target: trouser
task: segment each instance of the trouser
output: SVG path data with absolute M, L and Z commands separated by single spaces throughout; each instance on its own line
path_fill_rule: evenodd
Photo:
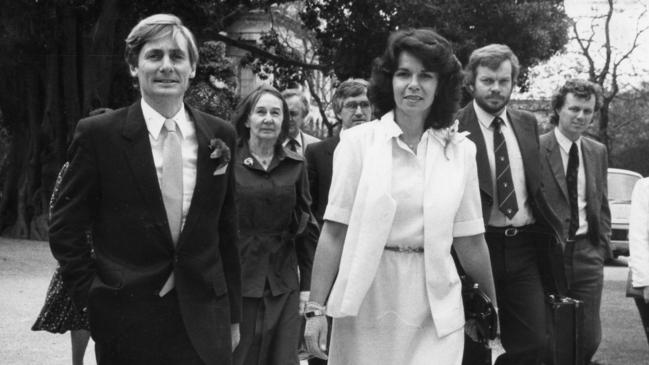
M 564 251 L 564 263 L 569 297 L 583 301 L 584 316 L 580 330 L 581 344 L 582 364 L 589 364 L 601 341 L 601 328 L 600 311 L 603 286 L 603 273 L 606 248 L 601 245 L 593 245 L 586 235 L 579 236 L 573 241 L 568 241 Z
M 546 337 L 546 315 L 544 293 L 538 262 L 541 242 L 547 242 L 547 235 L 528 231 L 519 232 L 513 235 L 506 235 L 501 231 L 492 232 L 488 229 L 485 236 L 489 249 L 498 302 L 502 343 L 506 352 L 496 360 L 496 365 L 530 365 L 539 364 L 544 350 Z
M 647 340 L 649 344 L 649 303 L 645 303 L 643 299 L 639 298 L 634 298 L 637 307 L 641 318 L 645 334 L 646 334 Z
M 147 305 L 147 309 L 139 319 L 117 336 L 107 341 L 96 341 L 95 346 L 97 365 L 125 365 L 156 364 L 181 365 L 205 365 L 194 349 L 186 332 L 181 316 L 176 291 L 173 290 L 161 298 L 154 298 Z

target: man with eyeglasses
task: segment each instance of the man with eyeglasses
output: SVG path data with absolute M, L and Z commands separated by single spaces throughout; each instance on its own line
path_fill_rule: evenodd
M 282 92 L 282 94 L 289 108 L 290 120 L 288 134 L 287 138 L 283 141 L 283 146 L 303 156 L 307 146 L 320 141 L 320 139 L 307 134 L 301 130 L 303 126 L 305 119 L 309 112 L 309 102 L 305 93 L 298 89 L 287 89 Z
M 335 149 L 340 139 L 339 135 L 308 145 L 305 152 L 312 202 L 311 209 L 321 228 L 323 223 L 323 215 L 327 206 L 329 189 L 331 184 L 333 155 Z M 340 126 L 340 133 L 344 133 L 345 130 L 361 124 L 371 120 L 372 112 L 371 105 L 367 96 L 368 82 L 362 79 L 348 79 L 340 84 L 334 93 L 332 103 L 337 122 Z M 318 365 L 327 364 L 326 360 L 314 358 L 308 361 L 310 365 Z

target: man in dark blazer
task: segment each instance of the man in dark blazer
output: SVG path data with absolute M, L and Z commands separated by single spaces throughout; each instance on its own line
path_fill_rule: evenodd
M 144 19 L 134 27 L 126 40 L 126 59 L 133 77 L 137 80 L 143 98 L 131 106 L 81 120 L 78 124 L 69 152 L 69 168 L 60 186 L 60 195 L 53 208 L 50 226 L 50 244 L 54 255 L 61 264 L 62 276 L 76 306 L 88 311 L 92 337 L 96 341 L 97 364 L 231 364 L 231 352 L 238 342 L 241 305 L 241 276 L 238 252 L 233 170 L 228 163 L 235 147 L 234 129 L 224 121 L 191 108 L 183 103 L 183 95 L 195 74 L 198 54 L 194 37 L 176 16 L 160 13 Z M 94 260 L 86 239 L 86 230 L 92 234 Z
M 336 136 L 308 145 L 305 154 L 307 164 L 312 202 L 311 209 L 321 227 L 323 223 L 323 216 L 327 205 L 329 189 L 331 182 L 333 153 L 340 139 L 340 134 Z M 334 93 L 332 102 L 335 115 L 341 129 L 340 133 L 357 125 L 370 121 L 372 113 L 371 105 L 367 96 L 368 82 L 362 79 L 348 79 L 340 84 Z
M 540 160 L 536 118 L 532 114 L 507 107 L 519 70 L 518 59 L 508 46 L 492 44 L 473 51 L 466 67 L 466 84 L 474 100 L 458 112 L 459 130 L 471 132 L 468 137 L 477 145 L 477 164 L 484 220 L 486 225 L 485 237 L 489 248 L 499 306 L 500 327 L 502 343 L 506 352 L 497 359 L 497 364 L 512 364 L 531 365 L 540 363 L 546 342 L 546 329 L 544 291 L 557 288 L 543 288 L 546 281 L 553 287 L 555 277 L 546 274 L 546 267 L 553 266 L 539 263 L 556 261 L 555 255 L 560 237 L 561 223 L 548 205 L 543 195 L 539 168 Z M 468 350 L 465 354 L 464 364 L 483 364 L 475 356 L 480 352 Z M 467 342 L 467 349 L 473 345 Z
M 557 127 L 540 137 L 543 179 L 546 195 L 551 206 L 564 220 L 562 235 L 566 238 L 564 253 L 564 262 L 568 288 L 568 296 L 584 301 L 584 311 L 583 326 L 580 331 L 582 339 L 581 364 L 589 364 L 599 345 L 601 338 L 600 306 L 603 287 L 603 271 L 605 258 L 610 244 L 611 218 L 607 195 L 607 151 L 604 145 L 583 135 L 591 124 L 594 115 L 601 106 L 601 87 L 586 80 L 574 79 L 568 81 L 557 90 L 552 99 L 552 114 L 549 121 Z

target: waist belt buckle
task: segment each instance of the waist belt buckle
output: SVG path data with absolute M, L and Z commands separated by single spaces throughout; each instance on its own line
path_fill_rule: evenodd
M 507 237 L 512 237 L 516 236 L 519 232 L 518 228 L 515 227 L 505 228 L 504 235 Z

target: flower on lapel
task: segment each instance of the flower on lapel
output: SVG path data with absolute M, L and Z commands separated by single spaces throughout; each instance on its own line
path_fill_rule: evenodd
M 451 126 L 442 129 L 434 130 L 434 135 L 442 142 L 444 149 L 444 154 L 447 160 L 449 160 L 447 153 L 448 147 L 452 144 L 456 144 L 462 141 L 469 133 L 465 131 L 459 133 L 459 120 L 455 120 Z
M 253 159 L 250 157 L 248 157 L 243 161 L 244 165 L 248 166 L 252 166 L 253 164 Z
M 210 154 L 210 159 L 216 160 L 217 164 L 217 167 L 213 174 L 214 175 L 219 175 L 225 173 L 227 166 L 231 159 L 231 152 L 229 148 L 225 142 L 219 138 L 214 138 L 210 140 L 209 146 Z

